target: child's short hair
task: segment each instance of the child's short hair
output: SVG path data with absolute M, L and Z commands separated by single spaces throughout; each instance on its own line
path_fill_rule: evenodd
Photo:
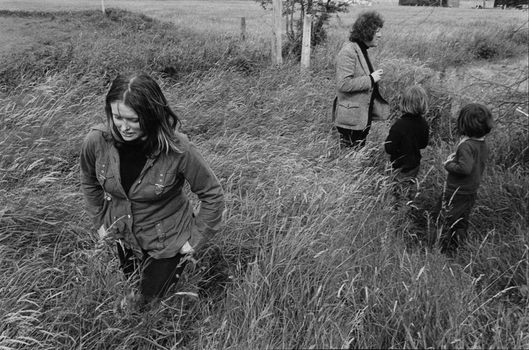
M 472 137 L 480 138 L 489 133 L 493 127 L 493 119 L 491 110 L 483 105 L 476 103 L 471 103 L 464 106 L 460 111 L 457 123 L 458 130 L 461 135 Z
M 400 108 L 401 112 L 405 113 L 409 113 L 417 115 L 423 115 L 427 112 L 428 108 L 428 97 L 426 92 L 420 85 L 414 85 L 407 88 L 400 100 Z

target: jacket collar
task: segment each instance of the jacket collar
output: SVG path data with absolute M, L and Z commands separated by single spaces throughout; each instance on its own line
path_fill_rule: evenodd
M 109 132 L 106 124 L 101 123 L 92 127 L 91 130 L 96 130 L 101 132 L 104 139 L 108 142 L 114 142 L 114 140 L 112 136 Z M 152 155 L 148 156 L 148 158 L 157 158 L 161 152 L 160 152 L 159 148 L 158 150 L 154 151 Z
M 365 59 L 364 55 L 360 46 L 357 42 L 352 42 L 353 46 L 363 70 L 366 72 L 366 75 L 370 75 L 371 74 L 366 60 Z
M 411 118 L 415 118 L 420 117 L 419 115 L 410 113 L 405 113 L 400 117 L 403 118 L 407 119 Z
M 108 131 L 107 127 L 105 124 L 101 123 L 91 127 L 91 130 L 96 130 L 101 132 L 103 137 L 105 140 L 106 141 L 111 141 L 113 140 L 112 137 Z

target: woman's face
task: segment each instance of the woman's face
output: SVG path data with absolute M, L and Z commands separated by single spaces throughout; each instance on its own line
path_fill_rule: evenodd
M 111 108 L 113 121 L 120 134 L 125 141 L 132 141 L 140 139 L 146 139 L 146 134 L 142 129 L 139 122 L 139 118 L 135 111 L 124 104 L 120 101 L 111 103 Z
M 373 39 L 370 41 L 364 43 L 369 47 L 376 47 L 378 44 L 381 37 L 381 32 L 380 34 L 381 28 L 378 28 L 373 36 Z

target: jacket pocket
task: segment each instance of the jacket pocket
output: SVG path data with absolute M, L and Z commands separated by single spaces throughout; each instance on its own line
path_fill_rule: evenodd
M 139 244 L 143 249 L 148 251 L 153 250 L 163 250 L 166 246 L 167 232 L 162 221 L 158 221 L 152 225 L 140 227 L 139 231 L 136 235 L 137 240 Z
M 158 172 L 154 174 L 154 178 L 149 179 L 150 189 L 156 196 L 160 196 L 168 191 L 176 183 L 178 178 L 177 173 L 173 172 L 169 172 L 163 173 Z
M 179 250 L 185 242 L 189 240 L 191 227 L 189 227 L 189 230 L 182 226 L 182 219 L 178 216 L 172 215 L 166 218 L 147 225 L 138 225 L 138 229 L 136 236 L 138 243 L 142 248 L 148 251 L 160 251 L 168 248 L 172 249 L 174 248 Z
M 116 186 L 116 182 L 115 175 L 111 169 L 109 162 L 96 161 L 96 175 L 98 180 L 105 192 L 113 192 Z
M 361 119 L 360 114 L 361 116 L 361 110 L 359 102 L 343 101 L 338 104 L 336 111 L 336 124 L 340 125 L 355 126 L 359 124 Z

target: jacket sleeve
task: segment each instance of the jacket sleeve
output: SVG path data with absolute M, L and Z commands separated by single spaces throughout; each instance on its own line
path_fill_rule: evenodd
M 95 149 L 97 141 L 93 138 L 96 134 L 92 132 L 84 139 L 80 155 L 80 173 L 81 187 L 84 195 L 85 205 L 87 211 L 92 221 L 92 223 L 95 229 L 99 229 L 104 224 L 104 216 L 108 206 L 104 198 L 104 191 L 97 178 L 95 165 L 96 163 L 96 154 Z
M 200 209 L 195 218 L 195 222 L 199 233 L 208 239 L 212 238 L 215 234 L 222 226 L 222 216 L 224 209 L 224 196 L 222 188 L 218 179 L 203 157 L 198 151 L 194 145 L 190 144 L 185 160 L 183 175 L 190 185 L 191 191 L 196 194 L 200 202 Z
M 445 168 L 449 173 L 466 175 L 470 174 L 474 166 L 474 158 L 471 150 L 469 146 L 464 143 L 458 147 L 454 160 L 450 161 L 445 164 Z
M 360 69 L 357 55 L 353 47 L 346 44 L 339 52 L 337 58 L 337 65 L 336 70 L 337 76 L 337 90 L 340 92 L 355 92 L 369 90 L 372 86 L 372 81 L 369 74 L 358 75 L 358 70 Z
M 390 130 L 386 139 L 384 146 L 386 153 L 390 155 L 397 155 L 400 147 L 400 137 L 398 131 L 397 133 L 397 129 L 394 124 L 390 129 Z

